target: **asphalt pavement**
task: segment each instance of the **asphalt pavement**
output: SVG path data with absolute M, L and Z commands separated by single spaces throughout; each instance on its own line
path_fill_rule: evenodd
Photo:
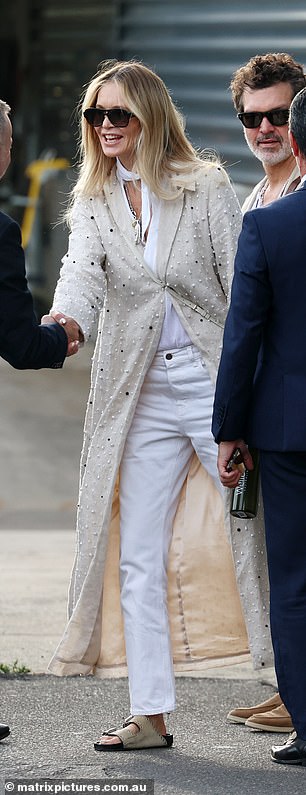
M 100 791 L 119 791 L 118 784 L 135 785 L 140 780 L 154 780 L 154 795 L 268 795 L 306 795 L 305 768 L 292 768 L 273 763 L 270 759 L 270 747 L 272 743 L 283 743 L 284 735 L 258 733 L 239 725 L 227 723 L 225 717 L 228 710 L 236 703 L 255 703 L 271 695 L 271 686 L 248 680 L 205 678 L 177 678 L 178 708 L 167 729 L 174 733 L 174 746 L 168 749 L 100 753 L 94 752 L 93 741 L 101 735 L 101 730 L 118 724 L 118 716 L 128 714 L 127 680 L 97 680 L 92 677 L 60 678 L 43 675 L 33 675 L 22 678 L 8 678 L 1 682 L 1 697 L 5 717 L 9 718 L 12 728 L 12 735 L 0 744 L 0 782 L 12 782 L 20 781 L 29 787 L 23 791 L 53 792 L 45 784 L 63 782 L 67 788 L 56 791 L 66 793 L 70 781 L 75 785 L 99 783 Z M 16 784 L 10 792 L 19 792 Z M 106 784 L 114 789 L 101 789 Z
M 69 360 L 62 371 L 16 372 L 0 360 L 0 426 L 2 454 L 0 462 L 0 594 L 1 634 L 0 667 L 30 668 L 29 674 L 0 673 L 0 721 L 10 723 L 11 735 L 0 743 L 0 792 L 17 792 L 153 792 L 149 781 L 154 781 L 154 795 L 268 795 L 306 795 L 306 769 L 277 765 L 270 760 L 270 745 L 284 742 L 284 735 L 261 733 L 226 721 L 226 713 L 233 706 L 260 702 L 271 696 L 275 684 L 273 671 L 266 671 L 264 679 L 253 672 L 250 660 L 229 667 L 223 660 L 203 671 L 201 676 L 177 676 L 178 708 L 167 727 L 175 735 L 172 749 L 98 753 L 93 750 L 93 741 L 106 729 L 128 714 L 127 679 L 99 680 L 93 677 L 54 677 L 44 672 L 65 625 L 67 589 L 74 551 L 74 525 L 82 428 L 88 390 L 91 350 L 83 350 L 80 355 Z

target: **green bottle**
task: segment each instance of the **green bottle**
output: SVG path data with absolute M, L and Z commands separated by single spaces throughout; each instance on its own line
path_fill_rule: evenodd
M 253 518 L 257 515 L 259 487 L 259 455 L 258 451 L 250 448 L 249 452 L 251 454 L 254 466 L 254 470 L 249 470 L 245 469 L 239 480 L 237 485 L 233 491 L 231 502 L 230 515 L 240 518 Z

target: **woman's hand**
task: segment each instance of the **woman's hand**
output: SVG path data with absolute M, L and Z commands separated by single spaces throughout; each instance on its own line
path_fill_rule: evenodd
M 81 329 L 77 322 L 72 318 L 59 311 L 51 311 L 48 315 L 44 315 L 41 319 L 41 325 L 50 324 L 56 322 L 62 326 L 68 337 L 68 343 L 67 356 L 70 356 L 78 352 L 80 343 L 84 342 L 84 337 Z

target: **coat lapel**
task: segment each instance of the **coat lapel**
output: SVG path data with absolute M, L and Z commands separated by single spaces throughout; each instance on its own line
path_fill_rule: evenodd
M 184 205 L 184 194 L 180 194 L 175 200 L 161 200 L 160 223 L 157 248 L 157 256 L 156 260 L 157 266 L 155 275 L 147 265 L 144 260 L 144 250 L 141 244 L 135 245 L 134 230 L 131 221 L 127 212 L 120 185 L 114 173 L 112 173 L 110 180 L 105 183 L 104 188 L 104 194 L 115 224 L 120 227 L 120 232 L 124 237 L 134 256 L 142 268 L 144 268 L 153 280 L 164 283 L 168 263 L 172 247 L 181 217 Z M 193 178 L 188 186 L 188 190 L 195 190 L 195 182 Z
M 186 190 L 182 193 L 174 200 L 161 200 L 160 222 L 157 249 L 156 268 L 158 277 L 165 283 L 167 269 L 172 247 L 175 239 L 185 203 L 186 191 L 195 191 L 196 185 L 195 177 L 191 175 L 189 181 L 185 186 Z
M 123 235 L 127 243 L 133 254 L 133 257 L 137 259 L 142 267 L 144 266 L 143 247 L 141 244 L 135 245 L 135 235 L 131 220 L 127 211 L 122 193 L 121 187 L 114 173 L 111 174 L 110 180 L 105 183 L 104 188 L 105 197 L 115 225 L 119 228 L 121 235 Z
M 156 266 L 156 270 L 158 277 L 164 281 L 171 251 L 183 210 L 184 202 L 183 193 L 178 198 L 173 201 L 165 200 L 161 200 L 160 221 L 157 247 Z

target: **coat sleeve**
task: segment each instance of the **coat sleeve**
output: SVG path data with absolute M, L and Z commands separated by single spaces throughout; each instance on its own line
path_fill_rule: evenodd
M 226 173 L 222 167 L 215 167 L 211 169 L 208 199 L 208 214 L 210 241 L 214 255 L 214 262 L 215 274 L 227 299 L 229 295 L 233 276 L 233 267 L 242 221 L 242 212 L 237 197 Z
M 71 228 L 68 251 L 62 260 L 62 266 L 59 280 L 56 287 L 52 309 L 60 311 L 75 319 L 82 330 L 85 340 L 89 340 L 95 334 L 99 315 L 103 306 L 106 287 L 105 264 L 105 254 L 100 234 L 93 213 L 93 202 L 89 199 L 78 199 L 75 203 L 73 210 Z
M 239 240 L 235 264 L 230 307 L 224 330 L 223 346 L 217 380 L 213 415 L 212 430 L 216 441 L 228 441 L 240 438 L 247 438 L 247 430 L 248 416 L 259 352 L 272 298 L 272 292 L 267 261 L 257 222 L 258 213 L 263 211 L 254 210 L 244 216 L 243 225 Z
M 66 355 L 68 343 L 66 333 L 57 323 L 47 326 L 39 326 L 34 312 L 32 296 L 28 288 L 25 269 L 24 253 L 21 244 L 21 237 L 19 225 L 10 218 L 2 214 L 0 232 L 0 356 L 6 360 L 14 367 L 18 369 L 38 369 L 44 367 L 56 368 L 61 367 Z

